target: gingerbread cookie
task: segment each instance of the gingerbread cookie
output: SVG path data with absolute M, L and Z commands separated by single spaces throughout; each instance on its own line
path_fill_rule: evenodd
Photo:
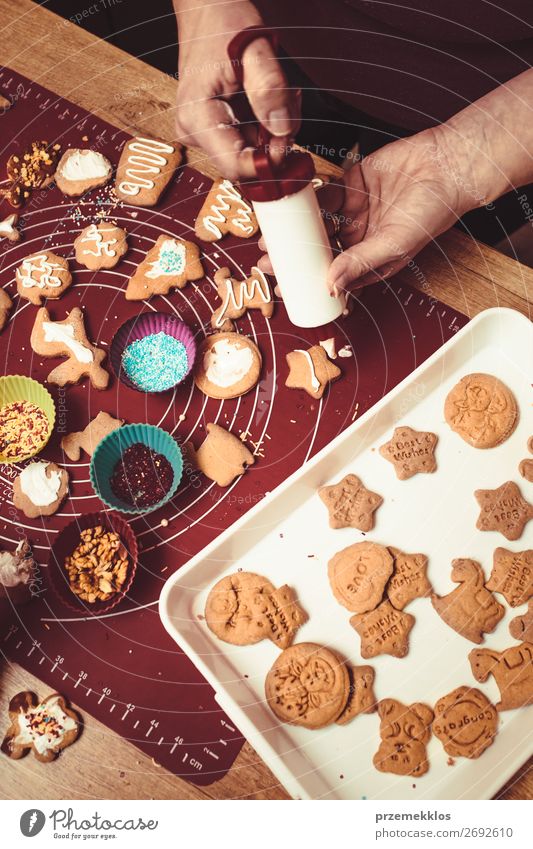
M 78 263 L 91 270 L 109 269 L 115 267 L 128 250 L 126 231 L 116 225 L 101 221 L 96 224 L 91 224 L 82 231 L 74 242 L 75 256 Z
M 461 686 L 439 700 L 434 709 L 435 718 L 432 727 L 433 734 L 440 739 L 446 753 L 453 757 L 459 756 L 473 759 L 479 757 L 494 741 L 498 726 L 498 711 L 478 689 Z
M 16 274 L 17 290 L 20 296 L 28 300 L 39 307 L 44 299 L 58 299 L 68 289 L 72 282 L 68 261 L 50 251 L 45 251 L 28 256 L 17 269 Z
M 265 684 L 266 699 L 272 711 L 281 721 L 311 729 L 319 729 L 336 721 L 344 710 L 348 701 L 350 689 L 350 680 L 344 661 L 332 650 L 313 643 L 301 643 L 291 646 L 283 651 L 268 672 Z
M 478 682 L 485 682 L 488 678 L 492 674 L 500 691 L 501 701 L 495 705 L 498 711 L 511 710 L 533 704 L 533 643 L 523 642 L 517 646 L 512 646 L 502 651 L 491 649 L 473 649 L 468 656 L 474 677 Z
M 431 726 L 434 716 L 433 712 L 427 705 L 420 703 L 405 705 L 395 699 L 389 698 L 378 702 L 378 714 L 380 718 L 380 732 L 381 742 L 378 750 L 373 758 L 374 767 L 381 772 L 420 777 L 429 770 L 426 748 L 431 736 Z
M 493 490 L 476 490 L 474 494 L 481 509 L 476 525 L 477 528 L 483 531 L 499 531 L 509 540 L 516 540 L 521 537 L 525 526 L 533 516 L 533 506 L 522 497 L 519 487 L 512 481 L 507 481 L 499 487 Z
M 413 554 L 408 554 L 397 549 L 389 546 L 388 550 L 394 559 L 394 566 L 392 575 L 384 591 L 394 607 L 399 610 L 403 610 L 405 606 L 416 598 L 430 596 L 432 589 L 427 577 L 428 558 L 424 555 L 419 553 Z
M 356 528 L 364 532 L 371 530 L 374 526 L 374 513 L 383 502 L 383 498 L 378 494 L 367 489 L 356 475 L 348 474 L 337 484 L 319 488 L 318 493 L 328 510 L 330 527 L 336 529 L 348 527 Z
M 217 637 L 228 643 L 236 645 L 252 645 L 264 639 L 269 639 L 282 650 L 291 645 L 300 626 L 306 622 L 308 617 L 298 603 L 295 592 L 286 584 L 277 590 L 272 583 L 262 576 L 247 572 L 238 572 L 219 580 L 211 590 L 206 602 L 205 613 L 206 624 Z
M 34 518 L 53 515 L 59 508 L 68 494 L 69 477 L 67 471 L 61 468 L 54 463 L 43 461 L 36 461 L 27 465 L 15 479 L 13 485 L 13 504 L 29 518 Z
M 25 691 L 17 694 L 10 701 L 8 710 L 11 724 L 1 745 L 1 751 L 12 759 L 20 759 L 32 750 L 36 759 L 44 763 L 52 762 L 62 750 L 76 741 L 81 729 L 81 720 L 77 713 L 68 706 L 66 700 L 55 692 L 40 702 L 33 692 Z
M 236 478 L 244 473 L 248 467 L 255 463 L 255 458 L 240 439 L 217 424 L 207 423 L 207 436 L 196 452 L 191 446 L 189 450 L 193 458 L 193 462 L 202 473 L 222 487 L 229 486 Z
M 393 571 L 393 558 L 386 547 L 376 543 L 363 541 L 349 546 L 336 554 L 328 563 L 328 575 L 331 588 L 338 602 L 351 612 L 362 613 L 372 610 L 381 602 L 386 584 Z
M 79 461 L 82 450 L 91 457 L 96 447 L 103 438 L 124 424 L 124 420 L 114 418 L 109 414 L 101 410 L 81 432 L 73 432 L 62 437 L 61 442 L 61 447 L 64 452 L 71 461 L 75 462 Z
M 237 188 L 229 180 L 220 180 L 214 182 L 203 204 L 195 223 L 195 234 L 204 241 L 213 242 L 218 240 L 228 233 L 241 238 L 251 238 L 258 230 L 258 224 L 251 205 L 245 201 Z
M 35 580 L 37 567 L 33 555 L 32 549 L 26 537 L 22 537 L 14 551 L 0 549 L 0 602 L 4 599 L 9 599 L 12 605 L 24 604 L 32 599 L 32 586 Z
M 6 239 L 11 242 L 18 242 L 21 237 L 20 231 L 17 229 L 16 225 L 18 221 L 18 214 L 11 214 L 1 221 L 0 222 L 0 239 Z
M 240 318 L 250 309 L 259 309 L 265 318 L 271 318 L 274 306 L 271 290 L 264 274 L 256 267 L 252 267 L 250 276 L 243 280 L 237 280 L 232 277 L 229 268 L 220 268 L 216 273 L 214 279 L 222 305 L 212 313 L 211 324 L 214 330 L 223 331 L 231 331 L 233 327 L 233 320 Z
M 1 95 L 0 96 L 0 114 L 4 114 L 11 108 L 12 102 L 8 99 Z
M 5 290 L 0 288 L 0 332 L 3 330 L 8 321 L 10 311 L 13 305 L 13 301 L 9 295 Z
M 9 183 L 8 187 L 0 191 L 0 195 L 4 196 L 13 207 L 20 208 L 30 197 L 32 192 L 36 189 L 44 188 L 50 184 L 53 180 L 60 152 L 60 145 L 56 144 L 49 146 L 47 141 L 35 141 L 19 153 L 12 154 L 7 163 L 7 176 Z
M 55 177 L 56 184 L 62 193 L 68 196 L 77 197 L 92 189 L 105 185 L 112 176 L 112 166 L 109 160 L 100 152 L 89 149 L 68 148 L 63 154 L 57 166 Z
M 489 580 L 486 585 L 489 590 L 500 593 L 504 596 L 511 607 L 519 606 L 526 603 L 533 595 L 533 549 L 515 552 L 499 547 L 493 553 L 493 568 Z
M 314 399 L 321 399 L 329 383 L 334 381 L 340 377 L 342 371 L 329 360 L 324 348 L 319 344 L 313 346 L 307 350 L 298 349 L 286 355 L 286 360 L 289 367 L 289 372 L 285 384 L 287 388 L 303 389 Z
M 526 613 L 512 619 L 509 625 L 509 631 L 512 637 L 521 641 L 533 642 L 533 600 L 530 600 L 528 604 L 528 608 Z
M 491 448 L 504 442 L 514 430 L 518 421 L 518 406 L 514 396 L 507 386 L 494 376 L 480 373 L 475 373 L 463 377 L 452 389 L 446 397 L 444 411 L 445 418 L 450 427 L 468 443 L 477 448 Z
M 176 143 L 170 143 L 157 139 L 137 136 L 127 141 L 122 151 L 117 170 L 115 188 L 116 193 L 119 199 L 133 205 L 149 207 L 154 206 L 171 179 L 182 158 L 182 147 Z
M 83 313 L 78 307 L 74 308 L 63 321 L 52 321 L 46 308 L 42 307 L 37 314 L 31 336 L 31 346 L 35 353 L 48 357 L 68 357 L 65 361 L 50 372 L 46 381 L 61 386 L 78 383 L 85 376 L 90 377 L 91 385 L 96 389 L 104 389 L 108 386 L 109 375 L 102 365 L 107 353 L 89 342 L 85 330 Z
M 137 268 L 133 276 L 129 279 L 125 293 L 126 299 L 135 301 L 147 299 L 154 295 L 166 295 L 174 288 L 183 288 L 188 281 L 201 279 L 204 274 L 198 246 L 190 241 L 165 235 L 161 235 Z
M 217 333 L 206 337 L 199 347 L 197 357 L 194 377 L 196 385 L 200 391 L 209 397 L 219 399 L 229 399 L 243 395 L 255 387 L 259 379 L 262 363 L 260 351 L 251 339 L 236 333 Z
M 404 657 L 409 651 L 409 634 L 415 622 L 415 618 L 411 615 L 395 609 L 387 599 L 372 611 L 350 617 L 350 624 L 358 633 L 361 639 L 361 656 L 367 660 L 382 654 L 387 654 L 399 658 Z
M 461 635 L 475 643 L 482 643 L 484 639 L 484 633 L 492 633 L 505 613 L 505 609 L 485 586 L 485 580 L 482 568 L 478 562 L 470 559 L 454 559 L 452 563 L 451 579 L 460 585 L 447 595 L 442 597 L 435 594 L 431 596 L 432 605 L 444 622 Z
M 394 465 L 397 478 L 401 480 L 405 480 L 419 473 L 433 473 L 437 467 L 434 453 L 438 438 L 434 433 L 417 431 L 407 426 L 395 428 L 391 440 L 380 447 L 379 451 L 382 456 Z
M 533 459 L 526 458 L 521 460 L 518 468 L 521 476 L 529 482 L 533 482 Z
M 336 721 L 337 725 L 345 725 L 362 713 L 371 713 L 376 710 L 377 704 L 373 689 L 375 674 L 373 667 L 369 666 L 353 666 L 347 663 L 347 667 L 350 683 L 348 701 L 345 708 Z

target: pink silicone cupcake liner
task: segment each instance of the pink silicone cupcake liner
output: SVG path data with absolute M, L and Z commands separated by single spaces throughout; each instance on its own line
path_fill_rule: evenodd
M 124 599 L 130 590 L 135 576 L 138 558 L 138 547 L 136 538 L 129 524 L 118 515 L 101 512 L 83 515 L 68 524 L 59 534 L 50 551 L 47 571 L 50 585 L 60 601 L 73 611 L 81 616 L 88 616 L 108 612 Z M 79 598 L 70 588 L 67 572 L 64 567 L 65 559 L 71 554 L 80 542 L 80 533 L 84 530 L 98 525 L 102 525 L 106 530 L 113 531 L 118 535 L 127 551 L 129 563 L 126 579 L 121 590 L 109 600 L 90 603 Z
M 116 333 L 111 343 L 109 355 L 111 366 L 116 377 L 126 386 L 137 391 L 145 393 L 151 391 L 142 389 L 129 379 L 122 366 L 122 355 L 127 346 L 147 336 L 163 332 L 182 342 L 186 350 L 188 370 L 181 380 L 165 391 L 170 391 L 185 380 L 192 370 L 196 355 L 196 345 L 192 331 L 187 324 L 171 314 L 162 312 L 149 312 L 134 317 L 125 322 Z

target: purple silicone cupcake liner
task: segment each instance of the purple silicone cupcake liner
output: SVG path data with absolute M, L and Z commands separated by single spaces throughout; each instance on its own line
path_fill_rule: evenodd
M 121 326 L 114 336 L 110 347 L 109 358 L 114 374 L 125 386 L 145 394 L 160 394 L 155 390 L 143 390 L 129 378 L 122 366 L 122 356 L 125 349 L 134 342 L 153 334 L 163 332 L 181 342 L 185 347 L 187 358 L 188 370 L 181 380 L 165 391 L 171 391 L 178 385 L 184 382 L 192 370 L 196 355 L 196 345 L 192 331 L 187 324 L 171 314 L 160 312 L 149 312 L 129 319 Z

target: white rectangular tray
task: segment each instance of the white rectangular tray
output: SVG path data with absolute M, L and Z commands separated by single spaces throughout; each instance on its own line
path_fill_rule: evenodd
M 532 399 L 533 328 L 527 318 L 510 309 L 491 309 L 479 315 L 368 412 L 171 577 L 163 587 L 159 611 L 164 626 L 214 688 L 219 703 L 292 796 L 299 798 L 446 799 L 491 798 L 527 757 L 532 747 L 533 708 L 501 713 L 497 741 L 477 760 L 457 759 L 452 766 L 438 739 L 432 738 L 428 747 L 430 771 L 419 779 L 376 772 L 371 759 L 379 744 L 379 720 L 377 714 L 359 716 L 349 724 L 312 731 L 278 723 L 264 700 L 264 679 L 279 650 L 267 640 L 254 646 L 235 647 L 218 640 L 208 629 L 202 616 L 207 593 L 217 579 L 238 569 L 253 571 L 269 578 L 277 586 L 287 583 L 295 588 L 309 618 L 296 639 L 330 645 L 356 664 L 369 661 L 376 669 L 376 697 L 395 697 L 407 704 L 418 700 L 433 705 L 440 696 L 463 684 L 479 686 L 491 700 L 498 701 L 498 691 L 492 677 L 485 685 L 476 685 L 466 656 L 473 646 L 443 623 L 427 599 L 417 599 L 407 608 L 416 618 L 406 659 L 384 656 L 362 662 L 359 638 L 348 622 L 350 615 L 333 597 L 327 578 L 327 560 L 337 551 L 364 536 L 354 529 L 330 530 L 327 513 L 315 490 L 354 471 L 368 487 L 385 497 L 369 539 L 429 556 L 429 577 L 436 591 L 443 595 L 455 587 L 450 578 L 452 558 L 468 557 L 480 560 L 488 578 L 494 548 L 501 544 L 517 551 L 532 546 L 532 522 L 517 543 L 508 543 L 500 534 L 475 530 L 478 511 L 473 491 L 478 488 L 495 488 L 506 480 L 516 480 L 527 500 L 532 500 L 532 486 L 520 477 L 517 463 L 527 455 L 526 441 L 533 432 L 531 409 Z M 520 407 L 520 422 L 510 439 L 492 450 L 477 450 L 469 446 L 444 423 L 443 406 L 446 393 L 462 375 L 481 371 L 499 376 L 514 392 Z M 397 481 L 393 467 L 377 451 L 399 422 L 438 434 L 437 472 Z M 485 644 L 500 649 L 514 643 L 508 632 L 509 621 L 523 609 L 509 610 Z

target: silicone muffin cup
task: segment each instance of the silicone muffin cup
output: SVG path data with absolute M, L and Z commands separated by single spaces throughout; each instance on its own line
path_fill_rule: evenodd
M 126 597 L 130 590 L 135 576 L 138 559 L 138 547 L 136 538 L 129 524 L 118 515 L 100 512 L 83 515 L 68 524 L 58 535 L 50 551 L 47 574 L 50 585 L 58 598 L 71 610 L 82 615 L 102 614 L 112 609 Z M 128 568 L 125 582 L 120 590 L 107 600 L 90 603 L 79 598 L 70 588 L 67 571 L 64 567 L 65 560 L 75 549 L 80 542 L 80 535 L 83 530 L 97 526 L 102 525 L 106 530 L 113 531 L 119 536 L 128 553 Z
M 138 423 L 140 424 L 128 424 L 108 434 L 97 446 L 92 457 L 90 467 L 90 480 L 96 495 L 109 507 L 127 514 L 148 514 L 160 508 L 172 498 L 180 482 L 183 469 L 183 460 L 181 451 L 176 441 L 164 430 L 153 425 Z M 174 476 L 172 485 L 165 497 L 151 507 L 139 508 L 120 500 L 113 492 L 110 485 L 110 479 L 116 465 L 127 448 L 136 443 L 142 443 L 155 452 L 164 455 L 171 464 Z
M 55 426 L 56 414 L 54 400 L 45 387 L 40 383 L 28 377 L 17 375 L 0 377 L 0 409 L 11 403 L 25 401 L 33 404 L 41 409 L 45 413 L 49 424 L 48 433 L 40 446 L 32 452 L 19 454 L 14 457 L 6 457 L 0 453 L 0 463 L 10 464 L 20 462 L 29 459 L 42 451 L 48 442 Z
M 162 312 L 142 313 L 130 319 L 121 326 L 112 340 L 109 353 L 109 360 L 115 376 L 127 387 L 148 394 L 158 394 L 162 391 L 170 391 L 183 382 L 189 375 L 193 367 L 196 355 L 196 345 L 193 334 L 188 325 L 173 315 Z M 129 378 L 122 364 L 123 351 L 134 342 L 161 331 L 181 342 L 185 347 L 188 366 L 187 371 L 183 377 L 166 390 L 149 390 L 141 388 Z

